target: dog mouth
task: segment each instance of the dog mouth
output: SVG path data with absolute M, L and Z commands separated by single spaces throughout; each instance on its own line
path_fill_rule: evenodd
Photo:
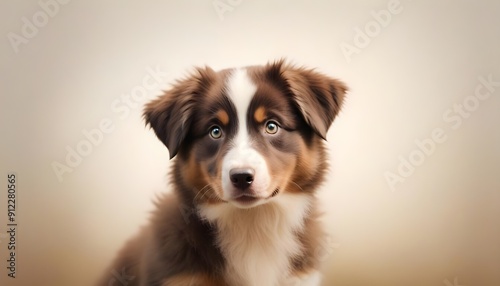
M 277 188 L 267 197 L 263 197 L 255 195 L 256 194 L 246 193 L 242 194 L 233 198 L 234 201 L 246 206 L 251 205 L 261 200 L 267 200 L 278 195 L 279 193 L 279 189 Z
M 237 202 L 244 205 L 248 205 L 253 203 L 261 199 L 262 198 L 252 195 L 248 194 L 244 194 L 239 196 L 233 199 Z

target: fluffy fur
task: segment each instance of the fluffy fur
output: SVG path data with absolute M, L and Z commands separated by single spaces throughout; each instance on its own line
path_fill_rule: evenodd
M 324 139 L 331 124 L 340 110 L 346 89 L 343 83 L 312 70 L 293 66 L 280 60 L 266 65 L 216 71 L 209 68 L 198 68 L 186 78 L 179 81 L 162 96 L 147 105 L 144 113 L 145 119 L 168 149 L 171 159 L 175 157 L 171 171 L 171 184 L 173 192 L 158 200 L 150 222 L 136 237 L 127 243 L 98 285 L 108 285 L 114 279 L 111 273 L 122 273 L 129 277 L 127 285 L 236 285 L 240 286 L 319 285 L 320 245 L 325 236 L 318 220 L 315 192 L 323 180 L 327 167 Z

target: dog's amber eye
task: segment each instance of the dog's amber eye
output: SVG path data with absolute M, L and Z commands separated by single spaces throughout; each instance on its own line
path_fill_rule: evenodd
M 279 127 L 277 123 L 273 121 L 268 121 L 266 124 L 265 129 L 266 133 L 271 134 L 276 134 L 278 131 Z
M 218 126 L 213 126 L 210 130 L 210 136 L 215 139 L 218 139 L 222 137 L 222 129 Z

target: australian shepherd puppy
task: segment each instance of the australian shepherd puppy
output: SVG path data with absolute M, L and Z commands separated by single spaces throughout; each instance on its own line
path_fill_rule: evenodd
M 159 285 L 242 286 L 319 285 L 321 277 L 318 271 L 322 253 L 318 250 L 326 239 L 318 219 L 316 191 L 324 179 L 327 168 L 327 155 L 323 141 L 332 122 L 340 110 L 346 89 L 343 83 L 313 70 L 294 66 L 282 60 L 265 65 L 215 71 L 208 67 L 198 68 L 186 78 L 179 81 L 161 97 L 147 104 L 144 114 L 145 120 L 168 149 L 171 158 L 175 157 L 171 171 L 171 185 L 173 193 L 159 199 L 149 225 L 141 230 L 139 235 L 126 245 L 99 284 L 108 285 L 116 280 L 116 273 L 124 274 L 127 285 Z

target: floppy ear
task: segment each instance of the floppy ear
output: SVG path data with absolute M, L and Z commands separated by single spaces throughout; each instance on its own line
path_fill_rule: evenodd
M 268 65 L 269 73 L 274 73 L 274 77 L 281 77 L 290 93 L 293 99 L 307 123 L 321 138 L 326 139 L 326 134 L 334 119 L 341 109 L 345 94 L 348 89 L 344 83 L 338 80 L 326 76 L 313 70 L 297 67 L 285 64 L 284 60 L 279 61 Z
M 192 122 L 195 106 L 208 87 L 215 72 L 206 66 L 205 68 L 196 68 L 195 72 L 190 75 L 186 78 L 177 82 L 173 87 L 158 98 L 148 103 L 145 107 L 143 115 L 147 125 L 149 124 L 155 132 L 157 136 L 165 145 L 168 148 L 171 159 L 178 153 L 179 149 L 186 138 Z

